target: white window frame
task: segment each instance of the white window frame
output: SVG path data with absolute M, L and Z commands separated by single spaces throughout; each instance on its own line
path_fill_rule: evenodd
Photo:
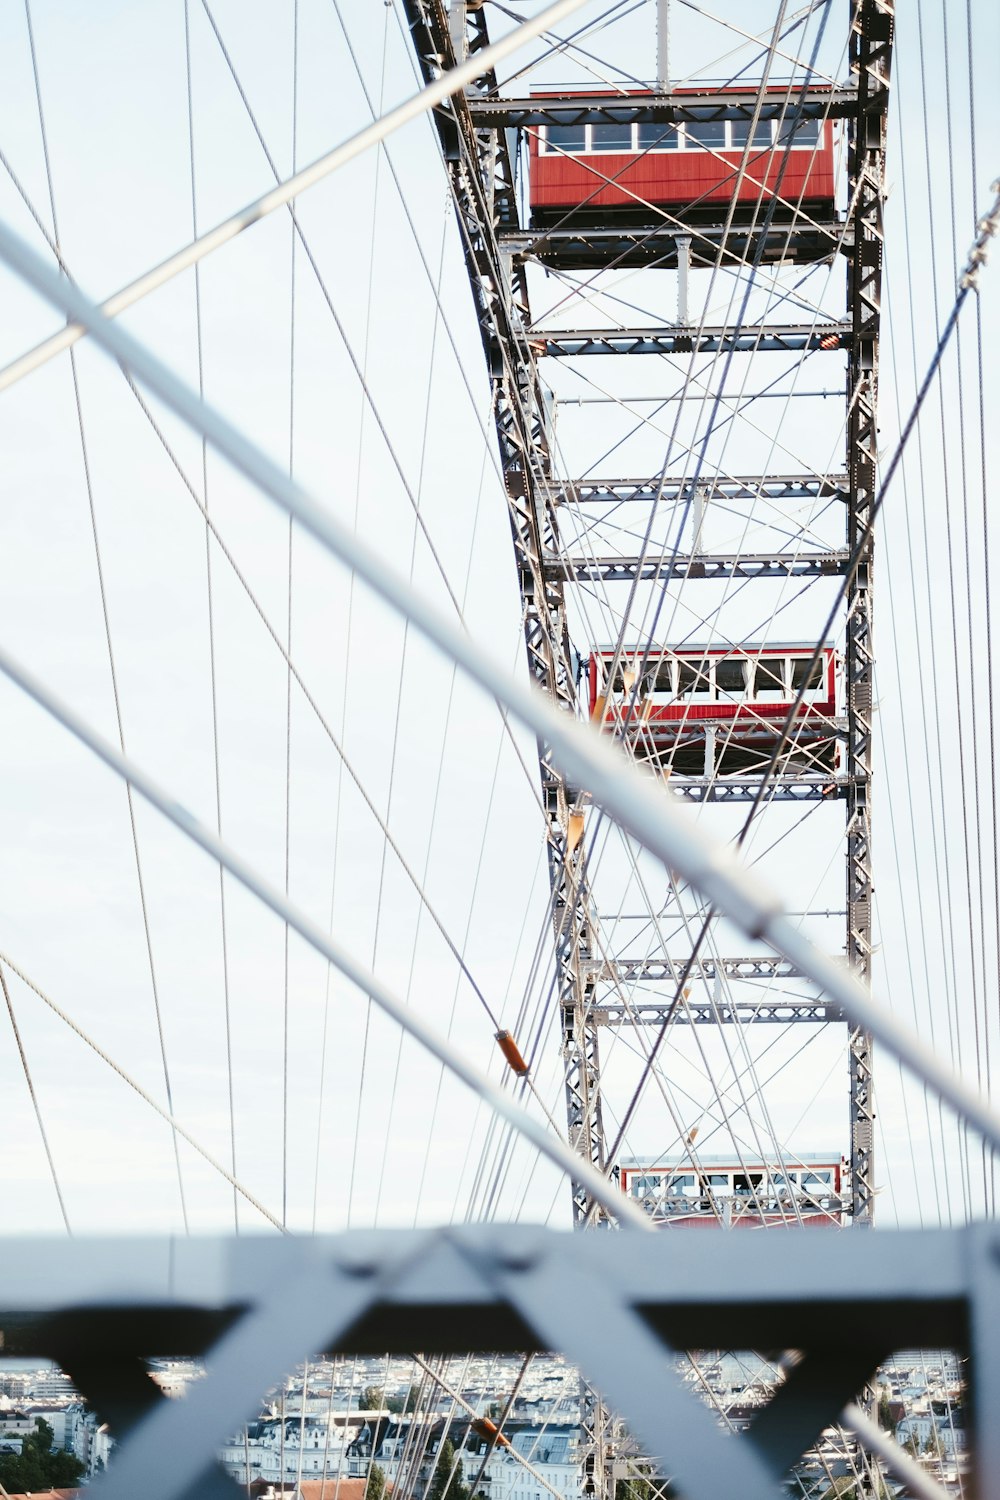
M 693 667 L 699 674 L 693 691 L 681 696 L 679 686 L 679 667 L 673 678 L 677 702 L 694 704 L 717 701 L 717 693 L 715 677 L 715 657 L 707 655 L 700 657 L 686 655 L 675 658 L 679 664 Z
M 633 122 L 630 128 L 631 144 L 629 148 L 617 148 L 613 151 L 595 149 L 593 145 L 593 124 L 584 124 L 584 147 L 579 150 L 567 150 L 556 145 L 554 149 L 549 146 L 549 129 L 565 127 L 544 125 L 537 127 L 540 154 L 548 156 L 605 156 L 619 154 L 639 156 L 638 122 Z M 678 125 L 674 144 L 667 146 L 653 146 L 641 148 L 641 154 L 674 154 L 679 151 L 695 151 L 716 150 L 729 153 L 742 152 L 744 143 L 733 144 L 733 123 L 744 123 L 749 127 L 751 121 L 726 121 L 726 144 L 717 148 L 708 148 L 689 140 L 686 122 Z M 816 142 L 792 143 L 788 149 L 818 151 L 825 145 L 826 119 L 817 119 L 818 137 Z M 752 148 L 752 153 L 762 153 L 776 146 L 776 128 L 785 122 L 778 120 L 758 122 L 772 126 L 770 147 L 762 143 Z
M 790 700 L 789 687 L 790 678 L 789 663 L 790 658 L 786 655 L 781 656 L 760 654 L 753 658 L 754 674 L 754 687 L 752 696 L 748 701 L 765 704 L 774 705 L 782 702 L 787 704 Z M 761 698 L 757 683 L 757 671 L 760 664 L 764 663 L 772 669 L 779 660 L 782 664 L 782 694 L 780 698 L 773 696 L 773 690 L 767 690 L 772 696 Z
M 827 678 L 829 662 L 827 653 L 825 649 L 819 658 L 820 672 L 820 679 L 818 685 L 812 689 L 807 688 L 803 697 L 803 703 L 813 703 L 819 701 L 826 701 L 827 693 Z M 792 656 L 788 658 L 789 664 L 787 675 L 787 680 L 790 697 L 794 697 L 794 689 L 792 683 L 792 662 L 801 660 L 808 663 L 811 653 Z

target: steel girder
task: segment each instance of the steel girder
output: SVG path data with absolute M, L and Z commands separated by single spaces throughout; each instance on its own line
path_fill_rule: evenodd
M 506 488 L 520 591 L 529 670 L 535 683 L 564 711 L 576 713 L 576 678 L 568 632 L 562 579 L 547 576 L 542 559 L 556 551 L 558 545 L 544 398 L 538 374 L 535 341 L 526 334 L 529 318 L 525 272 L 500 250 L 498 232 L 517 223 L 512 166 L 503 130 L 475 126 L 469 102 L 496 91 L 496 77 L 489 72 L 435 115 L 451 185 L 475 307 L 492 382 L 494 415 Z M 547 847 L 565 1069 L 569 1142 L 602 1171 L 606 1154 L 599 1090 L 598 1030 L 588 1018 L 594 999 L 590 970 L 597 947 L 583 841 L 570 842 L 570 818 L 577 795 L 553 765 L 547 744 L 538 744 L 543 795 L 548 825 Z M 454 36 L 441 0 L 405 0 L 408 21 L 425 82 L 457 62 L 456 49 L 471 56 L 489 43 L 482 11 L 455 5 L 451 12 Z M 573 1188 L 574 1218 L 582 1224 L 594 1205 L 578 1183 Z
M 599 227 L 575 224 L 573 211 L 558 211 L 558 226 L 548 229 L 533 221 L 532 233 L 504 231 L 500 237 L 501 246 L 524 260 L 533 260 L 555 269 L 590 270 L 644 266 L 676 270 L 679 260 L 678 240 L 685 240 L 691 266 L 713 266 L 722 252 L 724 264 L 793 262 L 806 265 L 835 256 L 844 246 L 844 226 L 838 222 L 816 222 L 804 214 L 789 219 L 779 218 L 767 228 L 734 224 L 726 235 L 722 223 L 682 225 L 660 216 L 644 215 L 639 207 L 622 215 L 624 222 Z
M 675 980 L 683 970 L 693 984 L 701 979 L 712 981 L 719 977 L 734 979 L 771 981 L 805 977 L 797 966 L 774 953 L 748 956 L 730 957 L 699 956 L 693 960 L 680 958 L 674 960 L 649 956 L 636 958 L 620 956 L 602 969 L 601 978 L 615 978 L 626 981 Z
M 852 327 L 848 363 L 847 471 L 848 475 L 847 546 L 859 558 L 848 589 L 845 661 L 848 719 L 846 750 L 847 796 L 847 957 L 862 978 L 870 977 L 872 896 L 871 807 L 873 672 L 872 603 L 873 539 L 870 532 L 875 496 L 878 450 L 876 414 L 883 235 L 883 212 L 886 128 L 895 0 L 857 0 L 852 15 L 849 61 L 859 89 L 857 115 L 849 124 L 849 178 L 854 210 L 853 252 L 849 261 L 848 296 Z M 849 1041 L 852 1191 L 854 1224 L 866 1225 L 872 1222 L 874 1198 L 873 1165 L 874 1109 L 871 1036 L 852 1026 Z
M 470 1346 L 503 1352 L 561 1351 L 597 1386 L 687 1500 L 778 1499 L 782 1478 L 895 1350 L 920 1346 L 968 1353 L 975 1491 L 981 1500 L 1000 1500 L 1000 1439 L 996 1319 L 1000 1298 L 1000 1237 L 993 1223 L 957 1229 L 844 1235 L 789 1228 L 773 1234 L 680 1233 L 565 1235 L 541 1227 L 488 1225 L 419 1232 L 371 1231 L 321 1237 L 7 1239 L 0 1278 L 0 1323 L 7 1355 L 55 1358 L 102 1417 L 113 1423 L 120 1443 L 112 1464 L 87 1492 L 96 1500 L 234 1500 L 239 1491 L 216 1467 L 217 1450 L 256 1409 L 264 1393 L 303 1361 L 324 1353 L 466 1353 Z M 680 1377 L 675 1351 L 727 1347 L 800 1353 L 800 1360 L 744 1435 L 727 1431 Z M 207 1373 L 181 1401 L 165 1399 L 149 1379 L 142 1359 L 148 1356 L 207 1356 Z
M 731 996 L 725 1000 L 702 1000 L 687 994 L 682 1004 L 675 1004 L 674 997 L 662 1001 L 651 999 L 649 992 L 634 993 L 627 1002 L 612 997 L 603 1001 L 594 1017 L 599 1025 L 661 1026 L 668 1017 L 677 1025 L 828 1023 L 844 1021 L 843 1008 L 820 997 L 788 996 L 771 985 L 803 977 L 799 968 L 779 956 L 764 954 L 735 957 L 698 956 L 694 961 L 653 956 L 635 957 L 621 956 L 602 965 L 598 977 L 617 986 L 661 983 L 676 987 L 680 973 L 686 973 L 690 985 L 723 977 L 740 982 L 768 986 L 762 998 Z
M 472 118 L 477 125 L 518 128 L 587 123 L 674 123 L 709 120 L 751 121 L 757 112 L 760 120 L 843 118 L 855 114 L 859 94 L 853 86 L 796 88 L 793 102 L 789 101 L 784 90 L 762 96 L 756 88 L 730 89 L 720 96 L 719 91 L 693 89 L 678 93 L 621 94 L 601 95 L 591 92 L 557 92 L 525 98 L 503 97 L 483 97 L 469 101 Z
M 532 329 L 529 339 L 539 356 L 562 358 L 616 354 L 665 354 L 755 352 L 799 353 L 849 348 L 853 334 L 852 323 L 841 322 L 826 324 L 782 325 L 659 327 L 620 329 Z
M 760 793 L 761 777 L 734 777 L 724 778 L 689 778 L 671 777 L 668 790 L 683 801 L 702 802 L 754 803 Z M 793 772 L 783 771 L 768 787 L 764 799 L 766 803 L 827 801 L 842 798 L 848 794 L 844 776 L 829 775 L 821 777 L 810 775 L 795 776 Z
M 619 1027 L 629 1025 L 659 1027 L 669 1018 L 672 1025 L 755 1025 L 765 1024 L 786 1025 L 801 1022 L 819 1024 L 844 1021 L 844 1014 L 840 1007 L 824 1001 L 812 1001 L 772 999 L 765 1001 L 748 1000 L 716 1002 L 689 999 L 676 1007 L 672 1001 L 655 1002 L 639 997 L 628 1004 L 604 1002 L 594 1016 L 598 1024 Z
M 554 497 L 557 503 L 571 504 L 605 503 L 612 504 L 640 502 L 670 505 L 686 502 L 694 487 L 707 501 L 764 500 L 775 502 L 836 498 L 847 502 L 847 475 L 823 476 L 804 474 L 768 476 L 710 476 L 699 479 L 695 487 L 689 480 L 678 481 L 667 478 L 630 479 L 590 478 L 570 482 L 560 481 Z
M 823 552 L 710 554 L 657 556 L 571 556 L 545 559 L 547 574 L 578 582 L 632 582 L 674 578 L 689 579 L 751 579 L 771 577 L 804 577 L 841 576 L 847 572 L 848 554 L 846 550 L 831 550 Z

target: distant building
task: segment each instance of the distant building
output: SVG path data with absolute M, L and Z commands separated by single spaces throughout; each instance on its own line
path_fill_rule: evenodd
M 220 1451 L 220 1460 L 227 1473 L 239 1484 L 288 1485 L 306 1477 L 355 1478 L 367 1475 L 370 1456 L 363 1462 L 351 1461 L 352 1448 L 368 1425 L 365 1413 L 295 1414 L 261 1418 L 230 1438 Z
M 267 1481 L 253 1481 L 249 1487 L 250 1500 L 365 1500 L 366 1480 L 328 1477 L 276 1485 Z
M 965 1415 L 961 1406 L 944 1401 L 933 1400 L 922 1409 L 911 1409 L 899 1423 L 896 1432 L 896 1441 L 903 1446 L 912 1440 L 921 1452 L 933 1446 L 935 1441 L 940 1444 L 943 1455 L 953 1456 L 966 1450 L 968 1444 Z
M 88 1478 L 92 1478 L 103 1471 L 107 1466 L 114 1443 L 106 1424 L 99 1422 L 95 1413 L 87 1409 L 81 1400 L 70 1405 L 66 1410 L 64 1447 L 75 1455 L 84 1465 Z
M 580 1455 L 580 1430 L 577 1424 L 557 1426 L 551 1423 L 517 1429 L 507 1428 L 511 1449 L 496 1448 L 488 1461 L 483 1477 L 485 1490 L 491 1500 L 551 1500 L 551 1489 L 567 1500 L 578 1500 L 582 1496 L 584 1478 Z M 519 1458 L 531 1466 L 532 1473 Z
M 26 1391 L 32 1398 L 45 1399 L 61 1398 L 66 1399 L 78 1398 L 79 1394 L 68 1375 L 57 1369 L 43 1369 L 29 1374 L 27 1380 Z
M 22 1437 L 34 1435 L 36 1429 L 35 1417 L 22 1408 L 0 1409 L 0 1436 L 18 1436 Z

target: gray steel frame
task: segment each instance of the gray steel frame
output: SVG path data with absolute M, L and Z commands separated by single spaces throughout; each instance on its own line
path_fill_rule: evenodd
M 572 562 L 562 559 L 538 358 L 620 353 L 775 352 L 845 349 L 848 357 L 847 552 L 859 560 L 848 581 L 846 671 L 848 686 L 846 774 L 834 779 L 776 777 L 774 795 L 790 801 L 841 794 L 847 802 L 848 960 L 866 977 L 871 943 L 870 813 L 872 666 L 871 631 L 871 539 L 867 534 L 875 483 L 877 362 L 886 112 L 892 36 L 892 0 L 854 0 L 850 44 L 853 88 L 805 95 L 805 113 L 839 112 L 848 122 L 851 223 L 848 288 L 849 320 L 825 325 L 567 330 L 531 329 L 524 265 L 500 240 L 521 233 L 507 127 L 588 119 L 679 118 L 702 103 L 688 95 L 609 104 L 579 97 L 550 101 L 498 100 L 496 76 L 489 72 L 435 113 L 494 392 L 494 408 L 522 597 L 529 668 L 539 687 L 570 713 L 577 707 L 563 586 Z M 564 1055 L 570 1143 L 598 1168 L 607 1168 L 601 1110 L 595 970 L 595 924 L 582 841 L 572 848 L 568 832 L 575 799 L 540 743 Z M 448 16 L 441 0 L 404 0 L 415 48 L 426 81 L 487 46 L 488 36 L 481 8 L 455 4 Z M 857 1224 L 870 1223 L 873 1205 L 871 1039 L 862 1029 L 850 1028 L 850 1105 L 853 1215 Z M 690 800 L 745 800 L 756 795 L 756 782 L 736 779 L 699 785 L 694 779 L 672 789 Z M 748 118 L 760 101 L 756 90 L 715 102 L 718 117 Z M 578 1183 L 572 1191 L 576 1223 L 585 1221 L 593 1205 Z M 781 559 L 757 559 L 763 577 L 782 566 Z M 723 576 L 737 564 L 717 559 Z
M 791 552 L 677 555 L 665 557 L 611 555 L 547 558 L 544 565 L 548 574 L 572 581 L 647 581 L 670 578 L 705 578 L 716 579 L 737 578 L 842 576 L 846 573 L 849 556 L 846 549 L 816 552 Z
M 703 802 L 753 803 L 759 794 L 761 777 L 733 777 L 728 778 L 671 778 L 669 789 L 670 793 L 684 801 Z M 815 802 L 836 800 L 847 796 L 847 784 L 844 776 L 826 775 L 795 775 L 792 771 L 775 776 L 768 788 L 765 799 L 768 804 L 780 802 Z
M 865 1385 L 890 1352 L 917 1345 L 968 1353 L 976 1491 L 981 1500 L 1000 1500 L 1000 1439 L 996 1318 L 1000 1289 L 1000 1238 L 996 1226 L 852 1236 L 788 1229 L 779 1235 L 688 1234 L 567 1235 L 537 1227 L 484 1225 L 423 1232 L 373 1231 L 318 1238 L 28 1239 L 6 1241 L 0 1266 L 0 1327 L 6 1354 L 54 1357 L 122 1440 L 114 1462 L 87 1492 L 99 1500 L 230 1500 L 239 1492 L 215 1464 L 219 1448 L 296 1365 L 321 1353 L 465 1352 L 469 1349 L 563 1352 L 598 1387 L 649 1455 L 661 1460 L 686 1500 L 777 1499 L 781 1479 Z M 723 1347 L 799 1351 L 801 1359 L 743 1436 L 726 1431 L 679 1377 L 674 1351 Z M 145 1372 L 143 1356 L 207 1356 L 208 1374 L 182 1401 L 164 1400 Z
M 731 979 L 772 981 L 804 978 L 801 968 L 772 953 L 748 956 L 716 958 L 707 954 L 692 959 L 620 956 L 602 969 L 602 976 L 628 982 L 673 979 L 683 969 L 691 982 L 702 980 L 712 981 L 721 976 Z
M 713 982 L 717 977 L 767 987 L 759 997 L 736 995 L 724 1001 L 702 1000 L 688 996 L 683 1005 L 675 1005 L 673 998 L 656 1000 L 647 992 L 632 994 L 626 1003 L 613 995 L 603 1000 L 594 1017 L 600 1025 L 660 1026 L 669 1015 L 673 1024 L 788 1024 L 792 1022 L 812 1022 L 822 1024 L 845 1021 L 843 1007 L 821 996 L 786 995 L 778 986 L 791 979 L 804 980 L 800 968 L 772 954 L 735 957 L 701 956 L 693 960 L 651 956 L 637 957 L 620 956 L 601 965 L 598 978 L 616 985 L 661 984 L 676 986 L 678 974 L 684 972 L 692 985 L 700 981 Z
M 530 337 L 537 354 L 551 357 L 575 357 L 615 354 L 680 354 L 693 352 L 798 353 L 849 347 L 853 330 L 850 322 L 824 324 L 778 325 L 662 327 L 620 329 L 553 330 L 533 329 Z
M 762 265 L 785 262 L 792 253 L 797 263 L 816 262 L 838 253 L 842 247 L 844 225 L 835 221 L 816 221 L 802 214 L 792 220 L 778 219 L 768 228 L 734 224 L 726 234 L 721 223 L 680 224 L 668 216 L 637 224 L 584 225 L 577 222 L 579 216 L 570 214 L 554 228 L 535 227 L 530 233 L 505 231 L 500 235 L 500 245 L 521 257 L 563 269 L 601 269 L 613 264 L 617 269 L 644 265 L 673 270 L 679 263 L 679 240 L 686 241 L 691 266 L 710 266 L 716 263 L 724 240 L 726 263 L 759 260 Z M 641 216 L 641 206 L 636 204 L 635 216 Z
M 799 475 L 708 476 L 698 481 L 697 488 L 707 501 L 757 500 L 761 498 L 770 501 L 811 500 L 827 497 L 848 501 L 848 479 L 846 475 L 819 476 L 803 474 Z M 578 480 L 571 483 L 559 482 L 555 497 L 557 502 L 578 504 L 597 503 L 617 504 L 638 502 L 670 505 L 686 501 L 691 489 L 690 482 L 653 477 L 644 479 L 630 478 L 607 478 Z
M 618 1027 L 630 1025 L 659 1027 L 669 1018 L 672 1025 L 722 1025 L 726 1024 L 753 1025 L 767 1024 L 784 1025 L 808 1022 L 823 1024 L 845 1020 L 842 1008 L 828 1001 L 781 998 L 780 993 L 764 1000 L 738 999 L 716 1002 L 687 999 L 683 1005 L 674 1006 L 673 1001 L 651 1001 L 646 997 L 634 997 L 628 1004 L 604 1001 L 595 1013 L 596 1023 Z
M 846 749 L 847 849 L 847 959 L 863 979 L 870 978 L 872 879 L 871 856 L 871 806 L 873 671 L 872 606 L 873 539 L 869 531 L 877 477 L 878 440 L 876 416 L 883 237 L 882 219 L 884 188 L 886 128 L 895 0 L 861 0 L 854 13 L 850 44 L 850 63 L 857 80 L 858 110 L 849 124 L 849 187 L 854 207 L 853 251 L 849 263 L 848 296 L 852 325 L 848 369 L 847 471 L 848 479 L 847 546 L 859 559 L 848 590 L 845 662 L 848 720 Z M 851 1027 L 849 1043 L 851 1130 L 852 1212 L 856 1225 L 872 1223 L 875 1187 L 873 1179 L 874 1109 L 871 1036 L 861 1028 Z
M 763 96 L 754 88 L 727 90 L 724 98 L 715 90 L 695 89 L 681 93 L 652 93 L 640 96 L 615 94 L 603 97 L 595 93 L 556 93 L 526 98 L 500 97 L 480 97 L 469 101 L 470 114 L 478 126 L 517 128 L 588 123 L 627 123 L 640 122 L 671 123 L 707 120 L 751 121 L 756 113 L 759 120 L 806 119 L 844 118 L 852 116 L 858 108 L 858 91 L 852 86 L 814 86 L 806 90 L 794 89 L 794 102 L 789 102 L 787 91 Z

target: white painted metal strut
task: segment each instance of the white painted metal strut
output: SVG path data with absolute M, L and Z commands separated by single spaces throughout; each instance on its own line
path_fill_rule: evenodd
M 0 257 L 73 320 L 87 326 L 93 337 L 264 493 L 347 566 L 531 730 L 547 740 L 566 777 L 580 785 L 640 843 L 753 938 L 765 941 L 807 976 L 990 1141 L 1000 1147 L 1000 1114 L 887 1009 L 842 963 L 817 949 L 784 912 L 776 894 L 674 805 L 666 790 L 627 762 L 599 734 L 555 709 L 469 638 L 454 630 L 454 623 L 229 422 L 195 394 L 137 340 L 102 314 L 100 308 L 57 274 L 16 235 L 0 225 Z M 1 651 L 0 669 L 155 803 L 179 827 L 254 890 L 277 912 L 338 966 L 342 963 L 363 990 L 373 978 L 320 932 L 187 811 L 159 789 L 6 651 Z M 447 1045 L 448 1064 L 563 1166 L 566 1161 L 543 1130 Z M 381 1004 L 433 1051 L 442 1042 L 376 980 Z
M 500 1352 L 550 1349 L 579 1359 L 590 1379 L 614 1397 L 620 1413 L 689 1500 L 717 1500 L 731 1494 L 778 1498 L 780 1478 L 854 1396 L 865 1375 L 893 1351 L 924 1343 L 968 1353 L 975 1485 L 980 1500 L 1000 1500 L 995 1399 L 998 1370 L 996 1319 L 1000 1274 L 996 1225 L 845 1236 L 790 1228 L 773 1235 L 566 1235 L 541 1227 L 488 1224 L 435 1231 L 366 1231 L 304 1239 L 270 1237 L 11 1239 L 4 1244 L 0 1320 L 11 1354 L 55 1357 L 82 1344 L 99 1346 L 108 1391 L 118 1374 L 127 1389 L 138 1359 L 148 1354 L 205 1356 L 208 1374 L 182 1401 L 161 1400 L 125 1435 L 113 1465 L 91 1488 L 95 1500 L 181 1500 L 224 1493 L 210 1484 L 217 1450 L 268 1385 L 317 1353 L 464 1352 L 472 1329 L 480 1342 Z M 679 1379 L 671 1350 L 727 1347 L 736 1328 L 751 1347 L 796 1348 L 804 1358 L 743 1435 L 724 1431 Z M 911 1469 L 898 1446 L 848 1403 L 844 1419 L 923 1500 L 941 1500 L 943 1490 Z M 101 1406 L 84 1378 L 83 1394 Z

